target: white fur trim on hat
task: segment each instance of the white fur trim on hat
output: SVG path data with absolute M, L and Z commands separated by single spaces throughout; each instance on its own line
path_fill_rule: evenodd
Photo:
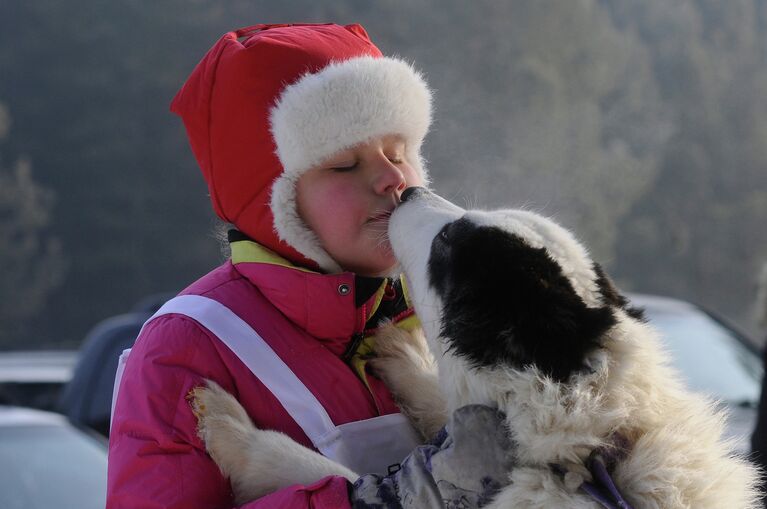
M 317 73 L 307 74 L 284 89 L 270 113 L 271 130 L 284 172 L 274 181 L 271 197 L 271 205 L 276 232 L 281 239 L 328 272 L 339 272 L 343 269 L 325 251 L 317 237 L 298 215 L 296 204 L 296 182 L 302 173 L 339 152 L 375 137 L 396 134 L 404 138 L 408 162 L 427 179 L 419 150 L 431 122 L 431 93 L 422 76 L 410 65 L 402 60 L 386 57 L 359 57 L 330 64 Z

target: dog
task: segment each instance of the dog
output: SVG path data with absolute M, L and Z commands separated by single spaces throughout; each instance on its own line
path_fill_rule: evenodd
M 759 508 L 758 469 L 733 452 L 733 444 L 723 439 L 725 416 L 715 402 L 686 390 L 653 328 L 644 319 L 640 310 L 634 309 L 569 231 L 540 215 L 522 210 L 466 211 L 422 188 L 409 188 L 389 220 L 390 244 L 404 271 L 425 338 L 403 334 L 391 328 L 376 340 L 374 367 L 413 422 L 426 437 L 442 426 L 448 416 L 468 405 L 485 405 L 501 411 L 516 448 L 507 481 L 485 508 L 604 508 L 587 490 L 596 484 L 595 461 L 609 471 L 609 486 L 617 488 L 615 507 L 652 508 Z M 193 405 L 199 417 L 199 433 L 211 455 L 229 478 L 240 502 L 290 484 L 311 482 L 327 475 L 341 475 L 354 482 L 359 475 L 297 444 L 283 434 L 255 429 L 237 401 L 213 384 L 195 391 Z

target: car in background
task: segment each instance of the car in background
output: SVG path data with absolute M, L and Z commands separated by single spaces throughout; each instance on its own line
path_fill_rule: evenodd
M 105 441 L 75 428 L 62 415 L 31 409 L 0 405 L 0 499 L 0 507 L 4 509 L 47 509 L 54 508 L 103 509 L 106 499 L 107 454 Z
M 644 309 L 646 318 L 659 332 L 673 360 L 673 364 L 681 373 L 689 389 L 711 396 L 727 408 L 729 415 L 725 432 L 728 437 L 735 440 L 739 451 L 745 454 L 750 453 L 750 436 L 755 426 L 763 372 L 761 359 L 757 349 L 747 337 L 710 312 L 689 302 L 671 298 L 652 295 L 629 294 L 631 305 Z
M 129 312 L 108 318 L 96 324 L 87 335 L 80 349 L 73 375 L 63 391 L 56 407 L 57 411 L 67 416 L 76 427 L 92 429 L 105 436 L 109 436 L 112 398 L 119 355 L 125 350 L 132 347 L 145 321 L 161 307 L 164 302 L 173 297 L 175 293 L 162 293 L 147 296 L 133 306 Z
M 749 453 L 749 438 L 756 421 L 756 409 L 761 389 L 762 367 L 758 351 L 746 337 L 711 313 L 689 302 L 655 295 L 629 294 L 632 305 L 643 308 L 648 319 L 660 332 L 675 365 L 691 390 L 706 393 L 728 407 L 730 416 L 725 433 L 737 440 L 739 451 Z M 118 357 L 123 350 L 131 347 L 142 325 L 172 294 L 161 294 L 148 297 L 140 303 L 129 313 L 109 318 L 95 326 L 83 343 L 73 377 L 62 395 L 58 410 L 69 418 L 76 427 L 94 429 L 105 436 L 109 435 L 111 402 Z
M 39 351 L 0 351 L 0 405 L 9 405 L 29 407 L 45 410 L 54 410 L 61 395 L 62 389 L 72 378 L 78 357 L 78 350 L 43 350 Z

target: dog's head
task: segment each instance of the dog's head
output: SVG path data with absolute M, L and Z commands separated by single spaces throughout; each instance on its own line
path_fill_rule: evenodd
M 391 245 L 406 273 L 414 303 L 427 335 L 439 339 L 451 353 L 478 367 L 508 366 L 520 369 L 533 367 L 559 381 L 566 381 L 571 374 L 582 369 L 587 355 L 602 345 L 606 333 L 616 322 L 615 310 L 619 308 L 635 314 L 598 266 L 590 260 L 587 252 L 566 229 L 539 215 L 521 210 L 466 211 L 421 188 L 412 188 L 403 195 L 403 203 L 391 216 L 389 231 Z

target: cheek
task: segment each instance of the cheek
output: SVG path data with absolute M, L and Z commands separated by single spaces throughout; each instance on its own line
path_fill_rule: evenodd
M 359 202 L 359 190 L 355 187 L 353 182 L 347 182 L 341 179 L 317 179 L 313 181 L 303 182 L 299 181 L 297 202 L 299 215 L 316 234 L 323 240 L 329 240 L 327 236 L 346 231 L 359 221 L 357 216 L 364 213 L 364 209 Z

